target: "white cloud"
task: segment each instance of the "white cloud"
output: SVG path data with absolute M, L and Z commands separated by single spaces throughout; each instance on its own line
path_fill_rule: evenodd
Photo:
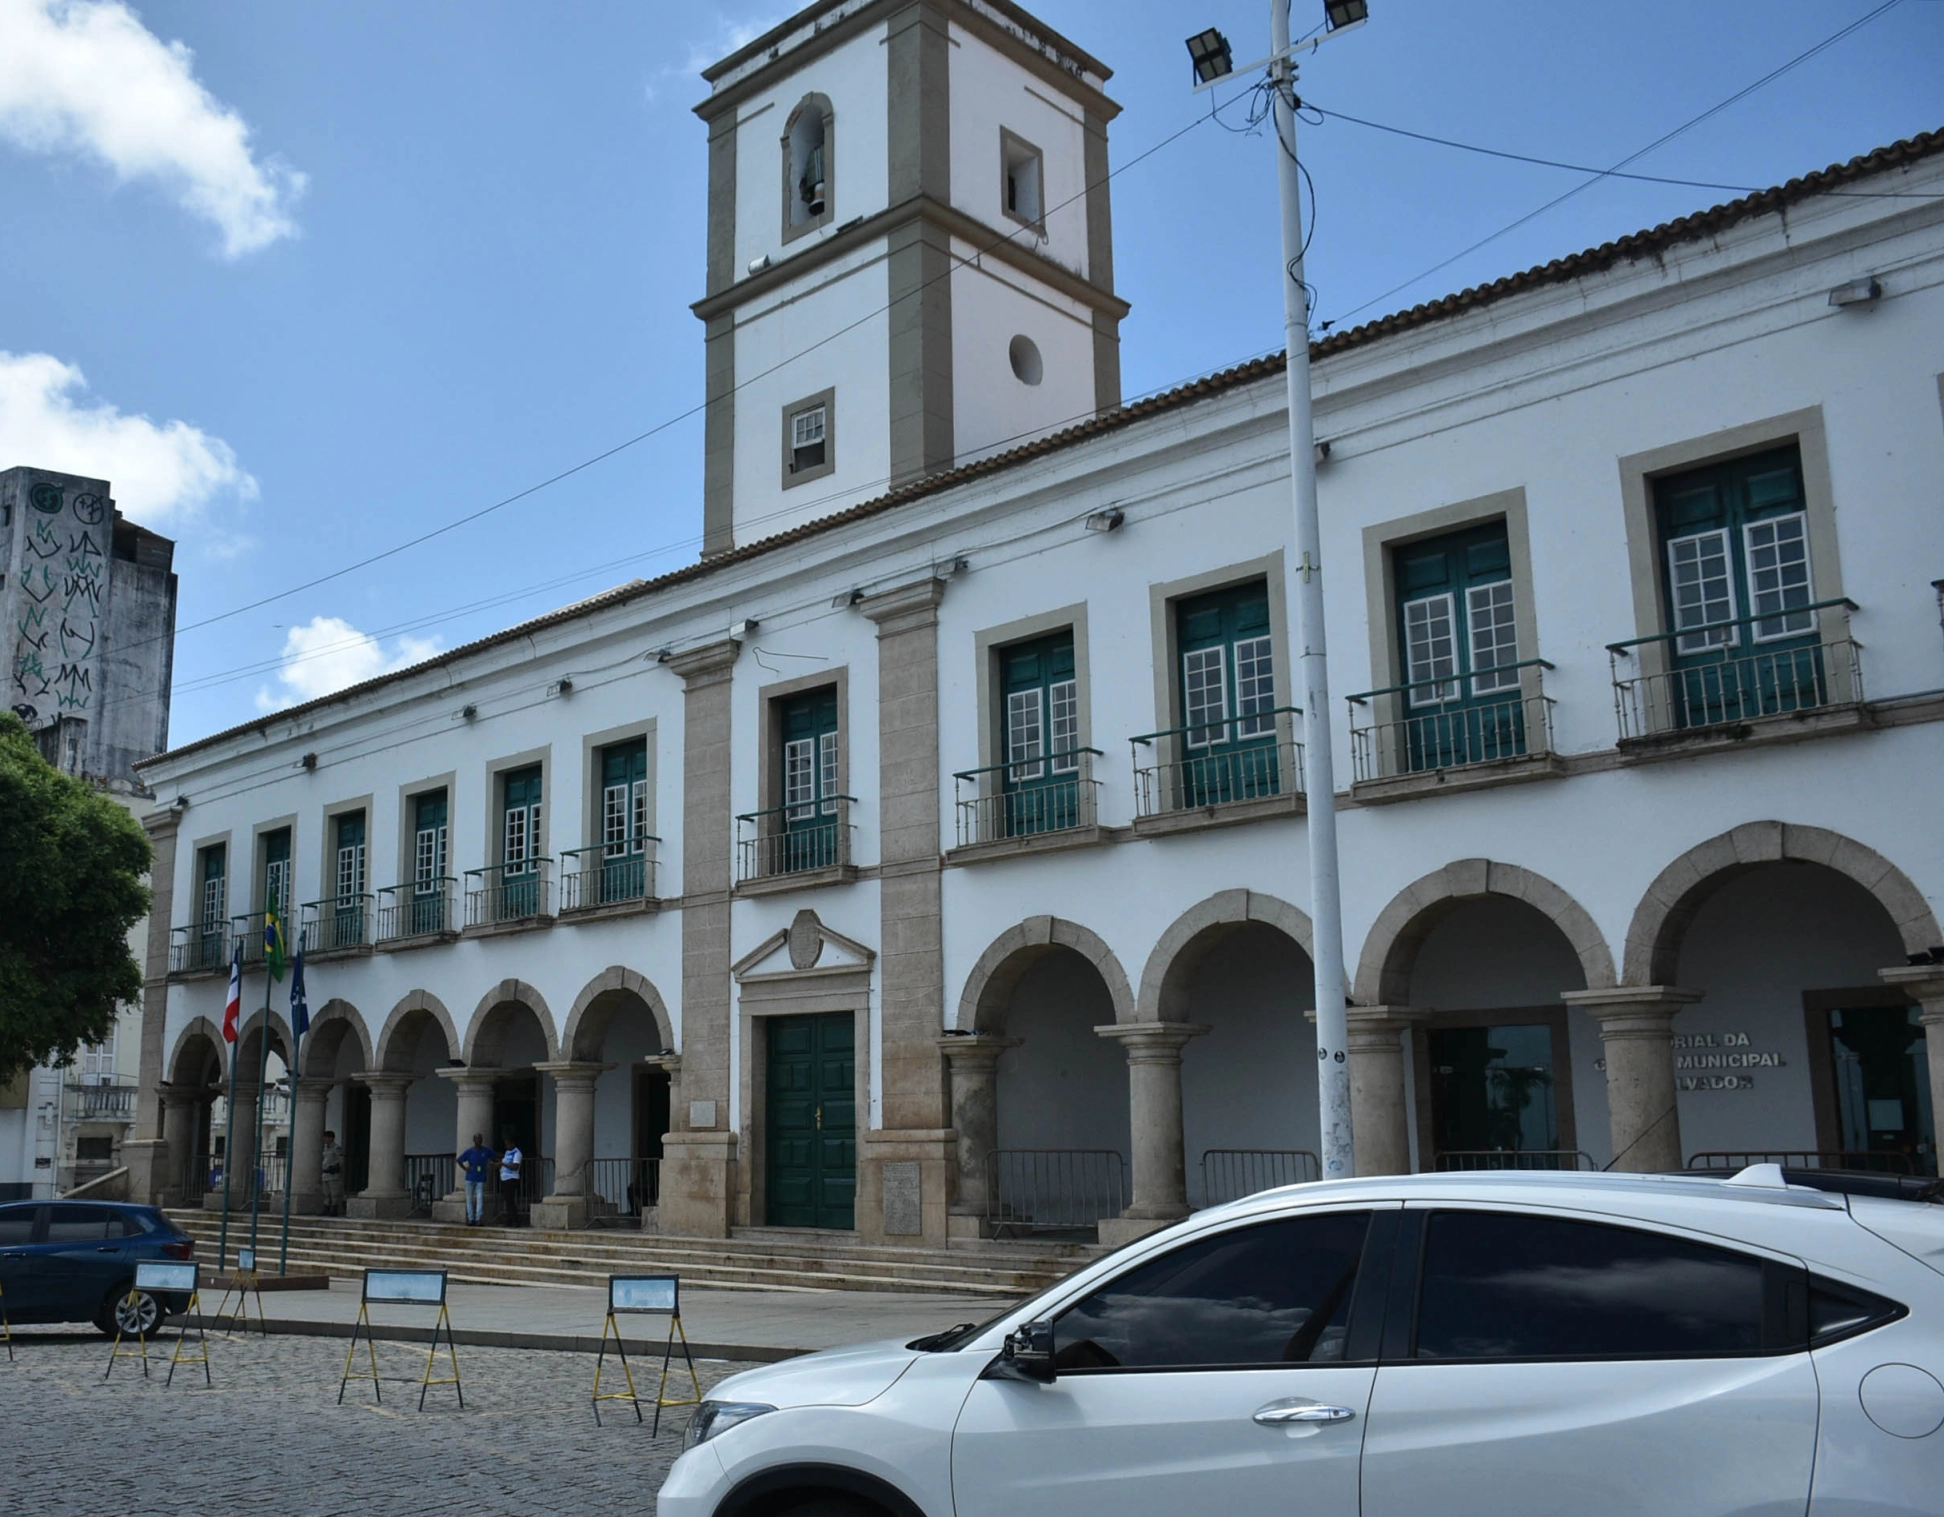
M 788 12 L 751 21 L 740 22 L 718 19 L 715 32 L 706 40 L 691 42 L 686 58 L 680 65 L 665 66 L 654 73 L 643 88 L 646 98 L 653 103 L 665 86 L 677 82 L 696 82 L 703 70 L 738 50 L 778 25 L 789 16 Z
M 0 136 L 33 153 L 78 155 L 104 163 L 122 180 L 153 179 L 170 188 L 185 208 L 220 228 L 227 258 L 241 257 L 297 231 L 289 209 L 307 182 L 303 174 L 277 161 L 252 154 L 249 127 L 235 111 L 213 97 L 193 75 L 193 54 L 182 42 L 164 43 L 120 0 L 0 0 Z
M 140 415 L 125 415 L 111 404 L 89 397 L 83 371 L 46 353 L 13 354 L 0 349 L 0 468 L 25 465 L 109 480 L 118 506 L 141 525 L 165 531 L 198 515 L 219 494 L 254 499 L 259 488 L 226 442 L 180 420 L 158 423 Z
M 439 638 L 399 637 L 388 654 L 380 640 L 359 630 L 340 617 L 318 616 L 287 631 L 278 680 L 280 688 L 260 687 L 255 698 L 257 709 L 266 714 L 327 695 L 432 657 L 442 648 Z

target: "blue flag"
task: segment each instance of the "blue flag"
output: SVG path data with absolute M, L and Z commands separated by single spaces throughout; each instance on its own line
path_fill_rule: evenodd
M 309 1023 L 308 1010 L 304 979 L 304 964 L 303 951 L 300 944 L 294 960 L 289 992 L 289 1012 L 291 1025 L 295 1035 L 300 1037 L 307 1032 Z

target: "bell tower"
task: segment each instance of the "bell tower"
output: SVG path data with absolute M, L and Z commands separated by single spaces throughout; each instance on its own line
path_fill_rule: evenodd
M 1107 126 L 1120 109 L 1103 93 L 1109 69 L 1007 0 L 820 0 L 704 72 L 712 92 L 696 109 L 710 130 L 707 294 L 692 307 L 706 329 L 705 556 L 757 541 L 937 472 L 1075 423 L 1120 403 L 1119 324 L 1129 308 L 1113 291 Z

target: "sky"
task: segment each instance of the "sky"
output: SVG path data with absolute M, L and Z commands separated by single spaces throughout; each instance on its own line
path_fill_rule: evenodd
M 706 150 L 698 70 L 789 14 L 785 4 L 339 0 L 328 6 L 266 6 L 238 0 L 0 0 L 0 469 L 22 463 L 109 479 L 126 516 L 178 539 L 179 625 L 171 738 L 179 744 L 418 659 L 622 582 L 692 563 L 700 547 L 702 343 Z M 1604 179 L 1496 237 L 1587 177 L 1411 139 L 1328 114 L 1570 164 L 1611 167 L 1858 21 L 1867 24 L 1630 164 L 1629 172 L 1762 188 L 1944 124 L 1944 0 L 1372 0 L 1371 23 L 1304 61 L 1299 90 L 1325 117 L 1299 130 L 1316 197 L 1308 269 L 1318 325 L 1350 326 L 1734 198 L 1736 191 Z M 1133 312 L 1122 327 L 1124 392 L 1132 398 L 1282 347 L 1275 149 L 1221 93 L 1194 96 L 1183 38 L 1217 25 L 1243 62 L 1268 52 L 1268 13 L 1258 0 L 1037 0 L 1029 9 L 1111 66 L 1116 281 Z M 253 610 L 240 609 L 494 505 L 622 445 L 617 453 L 421 545 Z M 1295 0 L 1298 33 L 1321 21 L 1321 0 Z

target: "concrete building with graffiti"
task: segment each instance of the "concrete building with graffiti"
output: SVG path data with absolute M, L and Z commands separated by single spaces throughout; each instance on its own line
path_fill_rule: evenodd
M 173 542 L 126 519 L 115 506 L 109 482 L 29 467 L 0 469 L 0 654 L 4 654 L 8 705 L 35 735 L 44 757 L 64 771 L 93 783 L 140 816 L 153 808 L 133 765 L 167 748 L 176 603 Z M 139 1057 L 140 1007 L 123 1006 L 110 1038 L 81 1050 L 71 1067 L 24 1070 L 0 1088 L 0 1199 L 46 1196 L 98 1181 L 122 1167 L 121 1143 L 132 1133 Z M 146 919 L 131 931 L 131 949 L 140 963 L 149 935 Z
M 256 956 L 266 895 L 302 923 L 314 1022 L 296 1051 L 279 1001 L 248 1030 L 295 1062 L 295 1205 L 315 1209 L 324 1128 L 344 1138 L 354 1216 L 460 1215 L 450 1158 L 479 1131 L 528 1153 L 527 1211 L 548 1227 L 637 1218 L 686 1237 L 782 1226 L 943 1248 L 1038 1231 L 1124 1238 L 1246 1189 L 1313 1176 L 1318 1140 L 1304 780 L 1291 613 L 1305 574 L 1326 573 L 1358 1169 L 1369 1172 L 1501 1164 L 1656 1170 L 1779 1152 L 1934 1173 L 1944 1078 L 1944 819 L 1928 796 L 1944 766 L 1944 135 L 1929 135 L 1315 343 L 1323 564 L 1294 557 L 1283 362 L 1268 358 L 1124 403 L 1108 186 L 1109 69 L 1004 0 L 822 1 L 707 71 L 708 260 L 697 312 L 708 357 L 703 558 L 359 686 L 181 747 L 141 767 L 165 801 L 142 1057 L 141 1188 L 177 1197 L 203 1155 L 231 948 Z

